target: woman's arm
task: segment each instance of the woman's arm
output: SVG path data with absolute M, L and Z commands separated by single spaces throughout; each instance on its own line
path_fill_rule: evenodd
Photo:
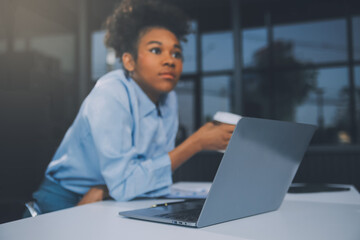
M 235 125 L 223 124 L 221 123 L 209 122 L 204 125 L 197 131 L 169 153 L 171 161 L 171 168 L 173 172 L 176 169 L 182 164 L 192 157 L 195 154 L 203 150 L 220 150 L 225 149 L 228 143 L 235 128 Z
M 169 153 L 170 158 L 171 162 L 171 168 L 173 172 L 178 167 L 185 162 L 195 154 L 203 150 L 214 150 L 225 149 L 230 139 L 235 127 L 234 125 L 223 124 L 219 124 L 212 122 L 207 123 L 177 147 L 170 152 Z M 79 205 L 100 201 L 108 197 L 109 197 L 108 188 L 104 185 L 93 187 L 87 192 L 78 204 Z

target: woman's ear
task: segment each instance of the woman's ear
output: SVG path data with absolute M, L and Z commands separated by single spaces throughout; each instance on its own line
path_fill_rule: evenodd
M 125 69 L 130 72 L 134 71 L 135 67 L 135 62 L 133 57 L 130 53 L 126 52 L 122 55 L 122 62 Z

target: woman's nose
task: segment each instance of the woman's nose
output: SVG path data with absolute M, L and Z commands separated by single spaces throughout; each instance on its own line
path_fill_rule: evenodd
M 167 54 L 164 56 L 163 64 L 166 65 L 170 66 L 171 67 L 175 67 L 175 60 L 171 53 Z

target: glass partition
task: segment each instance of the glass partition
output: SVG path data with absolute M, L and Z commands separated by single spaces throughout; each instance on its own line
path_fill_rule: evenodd
M 207 33 L 202 35 L 202 71 L 228 70 L 233 69 L 234 65 L 234 55 L 233 50 L 234 52 L 233 41 L 233 36 L 232 32 L 229 31 L 225 32 Z
M 181 43 L 183 50 L 184 61 L 183 64 L 183 73 L 185 74 L 194 73 L 197 71 L 196 66 L 197 66 L 196 47 L 196 35 L 195 33 L 197 29 L 197 22 L 193 21 L 191 24 L 192 33 L 186 36 L 187 40 L 187 42 L 181 42 Z
M 106 33 L 104 29 L 100 31 L 96 31 L 92 33 L 91 42 L 91 77 L 93 81 L 95 81 L 102 76 L 108 72 L 114 70 L 119 69 L 123 66 L 120 63 L 120 59 L 116 57 L 115 51 L 106 47 L 104 43 L 104 38 Z
M 340 67 L 338 68 L 325 68 L 317 70 L 313 72 L 306 72 L 300 71 L 284 73 L 278 75 L 279 78 L 284 77 L 288 78 L 289 83 L 296 85 L 297 91 L 293 88 L 285 89 L 284 84 L 278 93 L 285 96 L 291 94 L 287 101 L 281 101 L 278 106 L 279 119 L 292 121 L 317 125 L 318 129 L 312 143 L 319 144 L 346 144 L 353 143 L 351 137 L 349 92 L 348 71 L 346 67 Z M 306 84 L 298 82 L 303 80 Z M 303 76 L 297 79 L 297 75 Z M 288 89 L 294 89 L 290 93 Z
M 264 28 L 258 28 L 254 29 L 247 29 L 243 31 L 243 64 L 244 68 L 251 67 L 258 67 L 255 60 L 256 59 L 256 55 L 264 49 L 266 48 L 267 44 L 267 40 L 266 29 Z
M 354 54 L 354 59 L 356 60 L 360 60 L 360 16 L 355 16 L 357 17 L 353 17 L 353 36 Z
M 358 143 L 360 140 L 360 103 L 360 65 L 357 65 L 355 68 L 355 103 L 356 113 L 357 131 L 357 135 Z
M 223 111 L 227 112 L 231 111 L 231 77 L 229 76 L 224 75 L 220 76 L 216 76 L 206 77 L 202 78 L 202 99 L 203 105 L 202 122 L 204 123 L 212 120 L 213 115 L 218 111 Z
M 325 63 L 347 61 L 346 23 L 345 19 L 337 19 L 335 20 L 321 21 L 305 23 L 301 23 L 286 25 L 278 25 L 274 27 L 273 60 L 275 65 L 297 65 L 303 63 Z
M 179 130 L 177 138 L 177 143 L 181 142 L 194 132 L 195 128 L 194 123 L 195 115 L 194 110 L 195 106 L 194 93 L 194 82 L 191 78 L 186 80 L 180 80 L 177 85 L 175 89 L 178 98 L 179 114 Z

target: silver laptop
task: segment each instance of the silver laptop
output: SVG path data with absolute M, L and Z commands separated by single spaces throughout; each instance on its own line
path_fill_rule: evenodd
M 258 214 L 273 211 L 279 208 L 292 181 L 316 128 L 312 125 L 294 123 L 271 120 L 243 117 L 238 123 L 222 159 L 207 198 L 166 204 L 150 208 L 121 212 L 120 215 L 132 218 L 200 228 L 211 225 Z

